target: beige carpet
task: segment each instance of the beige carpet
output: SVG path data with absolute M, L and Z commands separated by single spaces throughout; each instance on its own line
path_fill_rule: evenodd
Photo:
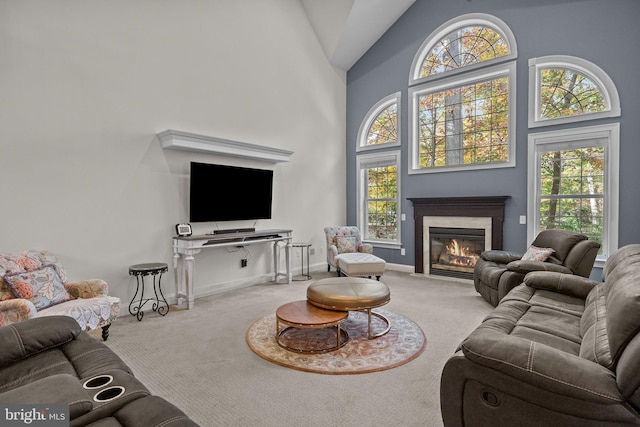
M 368 315 L 363 312 L 349 312 L 347 320 L 340 325 L 349 334 L 345 345 L 338 349 L 318 354 L 307 354 L 286 349 L 279 345 L 275 337 L 276 319 L 273 313 L 260 318 L 249 327 L 246 336 L 248 346 L 257 354 L 265 359 L 283 366 L 308 372 L 337 375 L 370 373 L 393 368 L 409 362 L 419 356 L 425 348 L 426 340 L 419 326 L 403 315 L 380 308 L 373 311 L 386 317 L 390 323 L 390 330 L 380 337 L 368 339 Z M 280 338 L 282 344 L 295 349 L 325 349 L 337 345 L 337 331 L 335 327 L 308 329 L 289 328 Z M 372 331 L 384 331 L 387 325 L 382 320 L 372 315 Z
M 307 282 L 295 282 L 291 284 L 265 284 L 199 299 L 192 310 L 172 311 L 165 317 L 147 311 L 141 323 L 129 316 L 122 317 L 113 324 L 107 345 L 116 351 L 153 393 L 168 399 L 202 426 L 341 426 L 442 426 L 439 405 L 439 384 L 442 367 L 462 339 L 468 335 L 491 310 L 491 306 L 478 295 L 470 284 L 439 280 L 428 280 L 423 277 L 389 271 L 381 278 L 391 289 L 391 301 L 384 308 L 402 314 L 420 326 L 429 341 L 425 351 L 410 363 L 385 371 L 358 375 L 322 375 L 285 368 L 263 359 L 251 351 L 245 340 L 245 332 L 256 319 L 274 312 L 278 306 L 291 301 L 305 299 Z M 329 276 L 324 272 L 311 272 L 315 280 Z

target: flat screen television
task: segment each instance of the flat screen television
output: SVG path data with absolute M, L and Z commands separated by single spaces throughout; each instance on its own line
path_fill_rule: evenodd
M 190 222 L 199 222 L 271 219 L 273 174 L 273 170 L 256 169 L 222 165 L 191 162 L 190 187 Z

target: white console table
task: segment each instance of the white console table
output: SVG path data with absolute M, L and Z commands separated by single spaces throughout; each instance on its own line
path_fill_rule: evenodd
M 274 280 L 277 281 L 282 277 L 286 279 L 287 283 L 291 283 L 292 278 L 291 265 L 291 250 L 292 230 L 275 229 L 250 232 L 241 232 L 186 236 L 182 237 L 178 236 L 173 238 L 174 267 L 176 288 L 176 294 L 178 305 L 191 309 L 194 302 L 193 281 L 195 265 L 194 255 L 199 253 L 202 249 L 217 248 L 228 246 L 244 246 L 262 243 L 273 243 Z M 286 273 L 279 272 L 281 243 L 285 243 L 286 267 Z

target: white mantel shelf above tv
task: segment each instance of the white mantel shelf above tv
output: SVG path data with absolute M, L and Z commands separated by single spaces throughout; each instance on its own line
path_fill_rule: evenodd
M 288 162 L 293 152 L 286 150 L 242 142 L 195 134 L 176 130 L 168 129 L 157 134 L 163 148 L 221 155 L 221 156 L 238 157 L 259 160 L 272 163 Z

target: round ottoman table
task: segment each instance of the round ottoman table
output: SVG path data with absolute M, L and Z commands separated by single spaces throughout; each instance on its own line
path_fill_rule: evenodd
M 387 304 L 390 299 L 390 290 L 384 283 L 370 279 L 355 277 L 339 277 L 337 278 L 328 278 L 319 280 L 308 286 L 307 291 L 307 301 L 311 304 L 326 309 L 340 311 L 362 311 L 368 314 L 368 339 L 380 337 L 390 331 L 390 321 L 380 313 L 373 312 L 372 309 Z M 386 323 L 387 327 L 384 331 L 374 335 L 372 331 L 371 318 L 372 314 Z

